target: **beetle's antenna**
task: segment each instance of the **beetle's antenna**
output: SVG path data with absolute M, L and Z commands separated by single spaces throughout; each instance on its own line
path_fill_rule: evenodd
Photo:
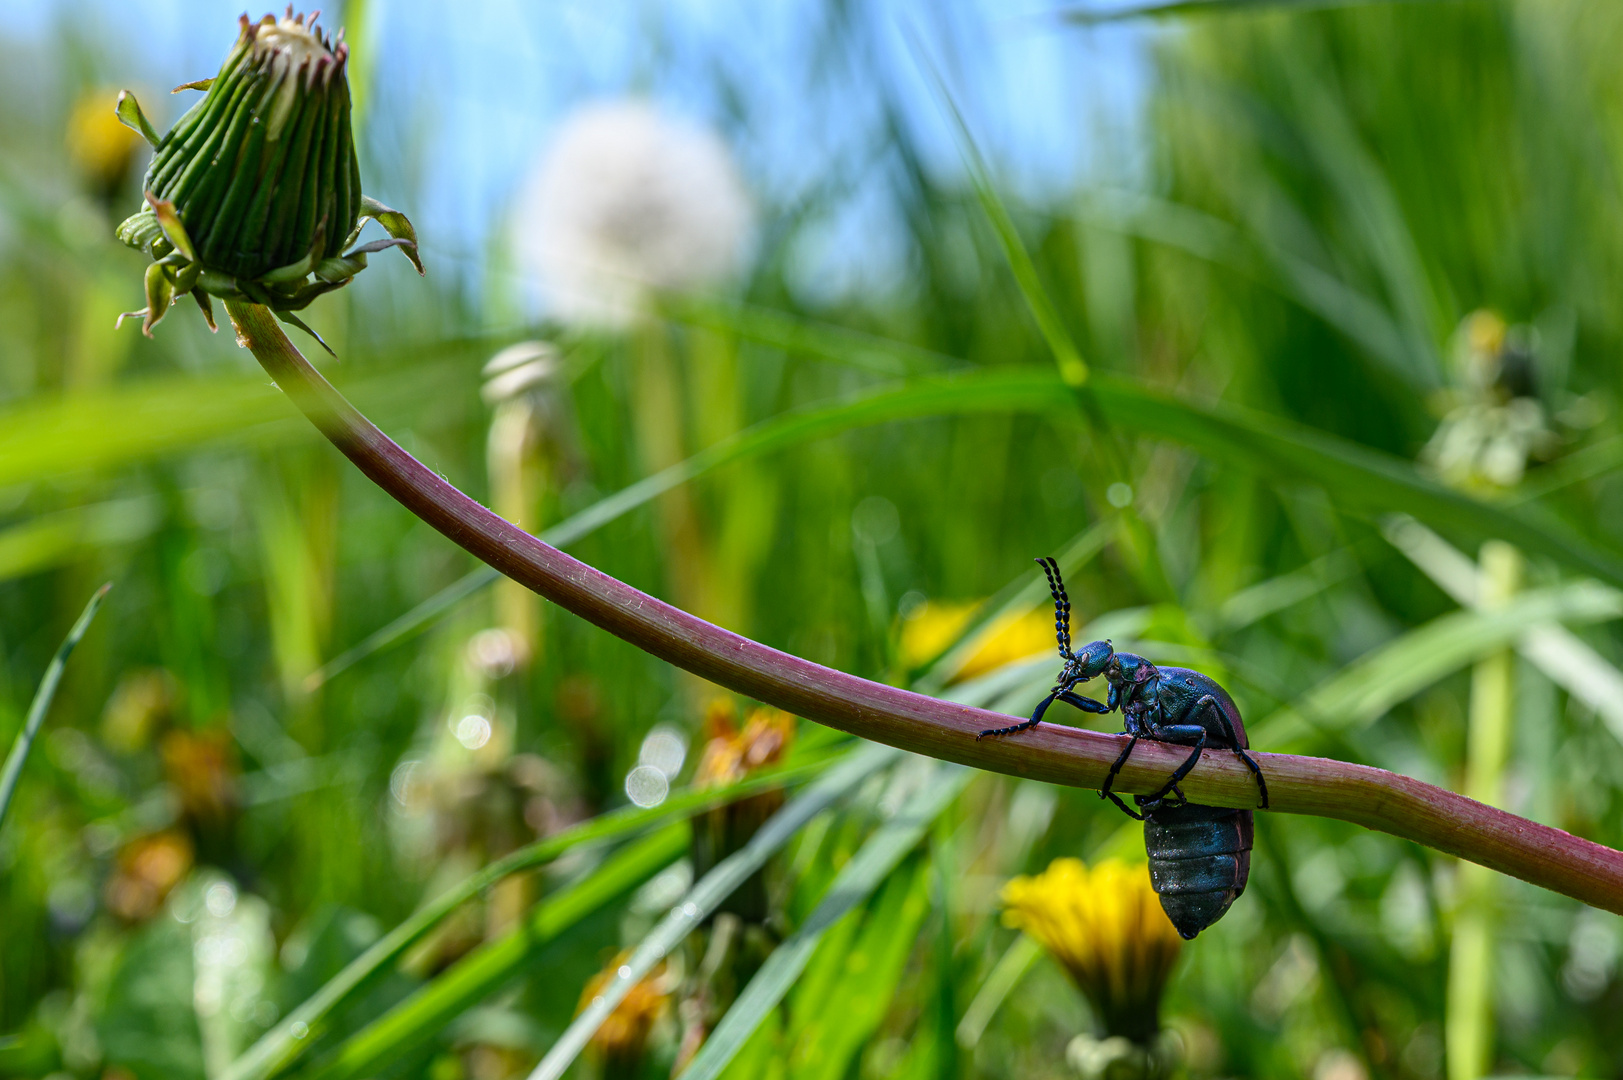
M 1055 626 L 1059 655 L 1066 660 L 1073 660 L 1070 632 L 1070 602 L 1066 593 L 1057 563 L 1052 557 L 1034 559 L 1042 567 L 1049 584 L 1051 593 L 1055 603 Z

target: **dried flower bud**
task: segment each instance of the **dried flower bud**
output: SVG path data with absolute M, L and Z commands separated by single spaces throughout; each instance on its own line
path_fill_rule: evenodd
M 661 964 L 633 986 L 592 1037 L 589 1048 L 602 1061 L 604 1076 L 637 1076 L 646 1055 L 648 1042 L 655 1026 L 669 1010 L 673 985 L 665 964 Z M 618 975 L 619 971 L 629 958 L 629 952 L 622 952 L 585 985 L 577 1009 L 577 1014 L 587 1008 Z
M 127 244 L 155 256 L 146 278 L 147 307 L 140 312 L 147 335 L 179 295 L 192 294 L 214 327 L 209 295 L 260 303 L 315 336 L 294 314 L 320 295 L 347 284 L 366 264 L 366 254 L 399 245 L 422 273 L 413 228 L 404 215 L 362 195 L 350 123 L 346 44 L 320 31 L 290 8 L 280 21 L 268 15 L 255 24 L 242 16 L 239 39 L 216 76 L 177 88 L 204 90 L 206 96 L 160 139 L 129 92 L 121 93 L 116 114 L 153 144 L 156 152 L 142 184 L 148 206 L 122 223 L 117 234 Z M 365 219 L 377 219 L 391 237 L 354 247 Z
M 788 751 L 795 737 L 795 717 L 772 708 L 754 709 L 741 731 L 736 724 L 736 712 L 730 699 L 719 698 L 709 706 L 704 726 L 705 744 L 692 783 L 698 788 L 716 787 L 740 781 L 758 771 L 778 764 Z M 785 802 L 782 788 L 775 788 L 720 806 L 694 818 L 692 854 L 695 874 L 701 877 L 718 863 L 743 847 Z M 736 915 L 748 923 L 764 923 L 770 915 L 765 877 L 757 870 L 716 911 Z

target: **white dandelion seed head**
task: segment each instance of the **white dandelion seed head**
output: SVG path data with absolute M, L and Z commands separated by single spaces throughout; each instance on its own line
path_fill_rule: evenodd
M 644 101 L 610 101 L 585 106 L 566 119 L 536 163 L 522 193 L 516 220 L 515 251 L 520 268 L 538 289 L 546 312 L 571 325 L 603 329 L 624 328 L 642 307 L 650 291 L 689 290 L 718 285 L 742 271 L 753 226 L 753 208 L 729 149 L 713 131 L 670 116 Z

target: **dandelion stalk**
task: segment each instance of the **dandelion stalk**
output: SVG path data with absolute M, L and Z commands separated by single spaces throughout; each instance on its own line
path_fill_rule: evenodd
M 486 509 L 405 452 L 344 399 L 297 351 L 266 308 L 234 299 L 226 303 L 240 340 L 319 430 L 366 475 L 410 511 L 484 562 L 558 605 L 669 663 L 745 695 L 837 729 L 926 755 L 1011 775 L 1097 789 L 1122 747 L 1122 737 L 1045 723 L 1013 740 L 976 741 L 975 732 L 1008 722 L 996 713 L 941 701 L 856 677 L 783 653 L 710 624 L 630 587 L 551 547 Z M 1406 838 L 1607 910 L 1623 914 L 1623 853 L 1410 778 L 1356 764 L 1309 757 L 1255 754 L 1268 777 L 1273 810 L 1337 818 Z M 1228 752 L 1208 752 L 1182 785 L 1191 800 L 1211 806 L 1254 806 L 1255 785 L 1245 765 Z M 1142 794 L 1155 790 L 1184 757 L 1178 748 L 1142 742 L 1115 782 L 1117 791 Z
M 1491 1063 L 1493 1043 L 1493 957 L 1497 916 L 1497 879 L 1477 865 L 1460 866 L 1450 959 L 1445 1028 L 1449 1080 L 1474 1080 L 1487 1074 Z M 1467 744 L 1465 791 L 1490 806 L 1502 802 L 1504 773 L 1509 751 L 1514 703 L 1514 650 L 1506 647 L 1480 659 L 1473 672 Z M 1514 546 L 1492 541 L 1482 547 L 1479 597 L 1482 608 L 1502 607 L 1517 590 L 1522 559 Z

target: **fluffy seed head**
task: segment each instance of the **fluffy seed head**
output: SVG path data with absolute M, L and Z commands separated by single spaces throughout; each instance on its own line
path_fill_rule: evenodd
M 515 247 L 521 268 L 540 288 L 548 311 L 569 324 L 611 330 L 626 326 L 644 306 L 650 292 L 691 290 L 718 285 L 742 269 L 753 216 L 749 199 L 727 146 L 713 132 L 667 115 L 643 101 L 590 104 L 567 119 L 537 163 L 519 201 Z

